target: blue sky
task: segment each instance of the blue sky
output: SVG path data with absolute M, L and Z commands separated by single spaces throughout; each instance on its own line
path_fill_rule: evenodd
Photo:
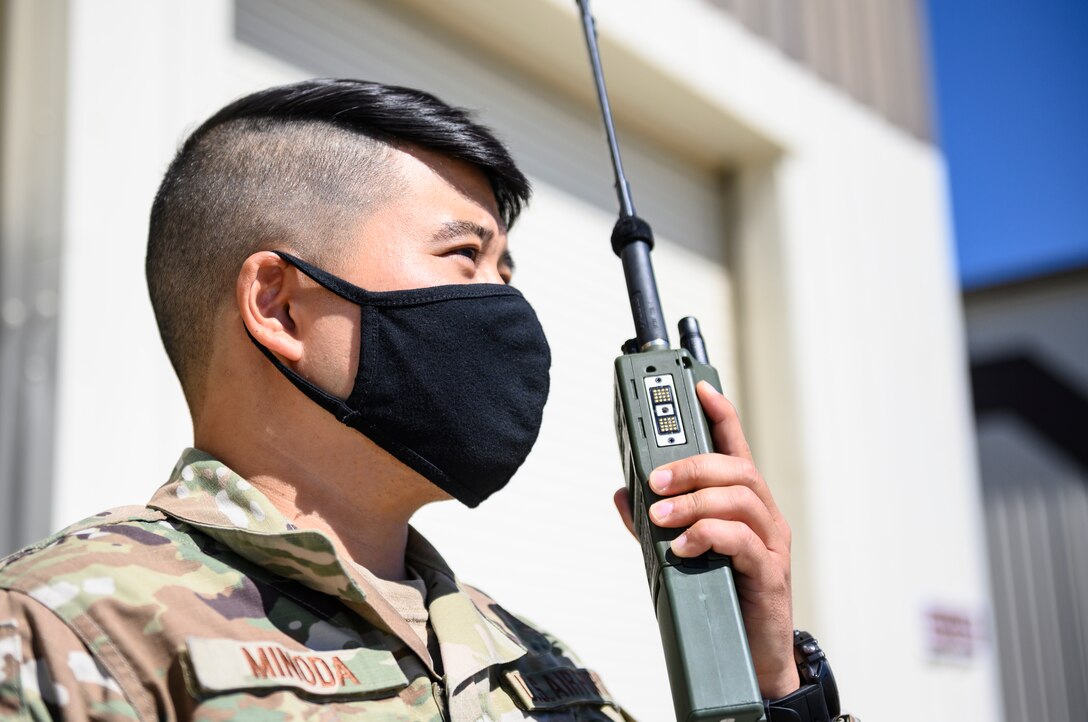
M 961 283 L 968 289 L 1088 264 L 1088 0 L 928 0 L 939 139 L 948 161 Z

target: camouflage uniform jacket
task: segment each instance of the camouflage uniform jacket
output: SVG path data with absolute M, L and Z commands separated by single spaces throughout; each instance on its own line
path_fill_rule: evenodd
M 437 721 L 493 720 L 618 721 L 628 719 L 612 702 L 600 682 L 553 639 L 513 616 L 481 593 L 460 583 L 430 545 L 412 530 L 407 560 L 427 584 L 429 617 L 441 650 L 442 675 L 438 674 L 423 642 L 321 532 L 295 528 L 249 483 L 203 452 L 188 450 L 167 482 L 145 507 L 126 507 L 98 515 L 0 561 L 0 719 L 282 720 L 311 719 Z

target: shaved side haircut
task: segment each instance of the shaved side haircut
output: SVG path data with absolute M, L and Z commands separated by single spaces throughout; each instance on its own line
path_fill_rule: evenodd
M 504 146 L 489 130 L 472 120 L 468 112 L 419 90 L 364 81 L 320 79 L 271 88 L 237 100 L 216 113 L 187 138 L 167 170 L 152 207 L 145 269 L 152 303 L 164 347 L 193 409 L 202 395 L 210 351 L 210 331 L 223 304 L 232 299 L 236 277 L 246 257 L 260 250 L 289 249 L 317 265 L 332 266 L 349 252 L 352 228 L 394 194 L 402 181 L 389 160 L 397 147 L 416 146 L 477 166 L 489 180 L 503 222 L 509 229 L 530 197 L 530 186 Z

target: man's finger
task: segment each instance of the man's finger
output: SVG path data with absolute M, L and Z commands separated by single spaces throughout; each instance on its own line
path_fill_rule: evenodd
M 695 557 L 711 550 L 731 557 L 733 566 L 736 571 L 752 579 L 760 579 L 766 570 L 770 569 L 770 553 L 761 540 L 750 527 L 740 522 L 715 519 L 701 519 L 671 543 L 672 551 L 679 557 L 686 558 Z
M 762 501 L 776 520 L 781 515 L 768 487 L 751 460 L 737 456 L 719 454 L 697 455 L 666 464 L 654 470 L 649 477 L 650 488 L 661 496 L 672 496 L 705 488 L 739 485 L 750 488 Z
M 742 429 L 739 417 L 733 404 L 707 381 L 699 381 L 696 391 L 711 428 L 711 433 L 715 448 L 720 453 L 739 457 L 752 461 L 751 451 Z
M 629 494 L 625 487 L 622 487 L 614 493 L 614 502 L 621 518 L 630 533 L 635 536 L 634 525 L 631 510 L 631 502 Z
M 661 500 L 652 505 L 649 510 L 650 518 L 656 525 L 667 528 L 676 528 L 692 525 L 701 519 L 716 519 L 742 522 L 753 530 L 768 548 L 784 548 L 788 542 L 784 539 L 780 529 L 766 506 L 754 491 L 744 485 L 703 489 Z

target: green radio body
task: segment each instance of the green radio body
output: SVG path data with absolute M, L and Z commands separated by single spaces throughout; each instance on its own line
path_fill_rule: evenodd
M 762 719 L 764 710 L 746 636 L 729 557 L 710 553 L 694 559 L 682 559 L 672 554 L 669 543 L 684 530 L 659 528 L 649 520 L 648 507 L 661 498 L 648 487 L 649 473 L 658 466 L 690 456 L 714 451 L 709 429 L 696 394 L 696 383 L 704 380 L 720 390 L 718 375 L 714 367 L 695 361 L 686 349 L 654 350 L 625 354 L 615 359 L 615 428 L 632 507 L 635 531 L 641 545 L 651 596 L 658 620 L 678 722 L 755 722 Z

